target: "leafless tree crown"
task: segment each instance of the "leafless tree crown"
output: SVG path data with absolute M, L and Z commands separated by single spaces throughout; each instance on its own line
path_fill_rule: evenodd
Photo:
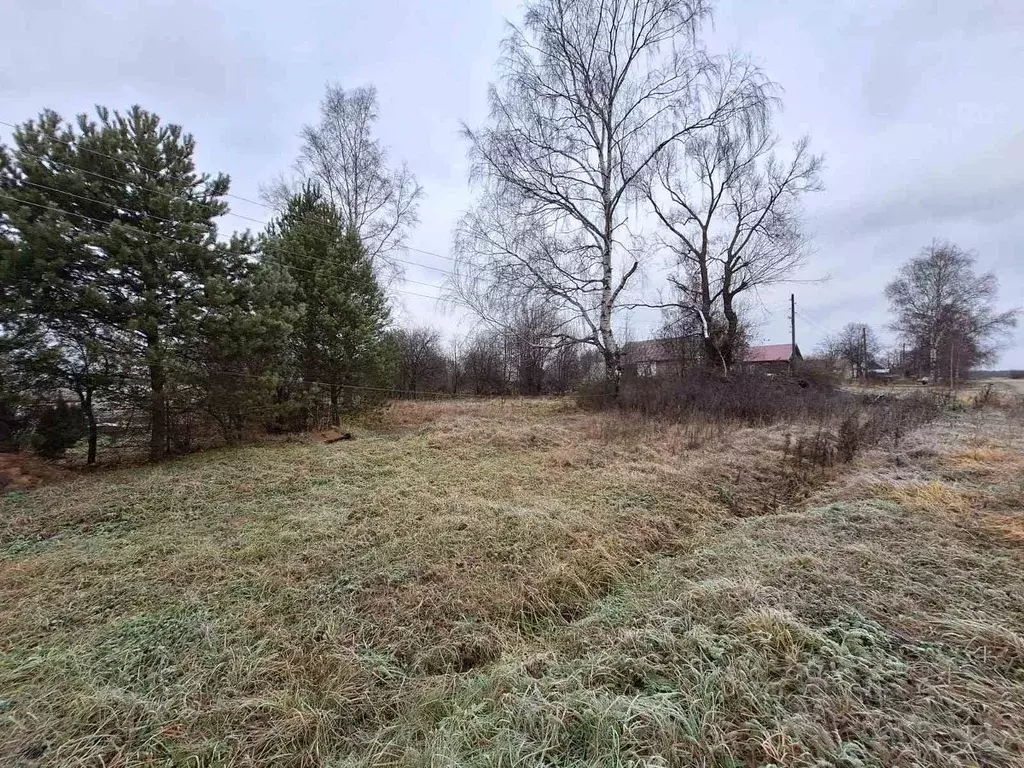
M 410 230 L 418 221 L 418 204 L 424 192 L 404 162 L 395 168 L 390 165 L 387 150 L 374 135 L 374 126 L 379 117 L 376 89 L 372 86 L 346 90 L 336 85 L 329 85 L 320 109 L 320 119 L 317 124 L 304 126 L 301 132 L 302 146 L 295 167 L 301 181 L 316 181 L 339 212 L 344 224 L 356 228 L 373 262 L 387 262 L 404 243 Z M 264 193 L 275 201 L 290 195 L 293 185 L 281 181 Z
M 810 153 L 806 137 L 795 144 L 787 159 L 780 157 L 777 138 L 771 131 L 772 101 L 767 101 L 754 120 L 731 121 L 673 143 L 650 166 L 643 179 L 643 190 L 662 228 L 661 242 L 675 254 L 678 271 L 671 281 L 679 293 L 681 309 L 695 313 L 704 331 L 707 358 L 721 360 L 726 367 L 733 363 L 741 331 L 736 301 L 746 293 L 786 280 L 802 265 L 807 251 L 802 229 L 800 198 L 807 192 L 820 189 L 821 158 Z
M 1017 322 L 1019 310 L 997 311 L 995 307 L 999 283 L 992 272 L 976 275 L 974 271 L 975 256 L 950 242 L 933 242 L 916 257 L 903 264 L 896 278 L 885 289 L 894 317 L 892 328 L 908 343 L 921 350 L 925 370 L 935 376 L 948 377 L 951 383 L 969 367 L 989 362 Z
M 524 25 L 510 29 L 499 65 L 499 83 L 490 89 L 491 117 L 486 128 L 464 130 L 471 146 L 474 178 L 483 183 L 484 194 L 478 206 L 464 217 L 455 236 L 459 265 L 453 291 L 484 314 L 501 315 L 503 304 L 532 296 L 543 296 L 566 318 L 565 336 L 595 346 L 604 356 L 607 376 L 616 378 L 620 351 L 612 327 L 613 313 L 640 261 L 627 211 L 640 197 L 642 175 L 673 143 L 723 124 L 756 122 L 765 102 L 765 83 L 753 66 L 708 56 L 698 38 L 700 26 L 710 13 L 704 0 L 535 0 L 527 4 Z

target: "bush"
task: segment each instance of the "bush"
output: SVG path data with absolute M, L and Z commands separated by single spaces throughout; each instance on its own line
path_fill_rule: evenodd
M 837 372 L 834 364 L 830 360 L 816 359 L 805 359 L 799 363 L 796 373 L 799 380 L 813 386 L 836 389 L 842 384 L 842 376 Z
M 86 435 L 87 429 L 84 416 L 80 408 L 68 406 L 62 400 L 55 405 L 45 409 L 38 415 L 32 441 L 34 450 L 37 455 L 50 459 L 61 459 L 68 449 L 72 447 Z
M 1024 379 L 1024 370 L 1011 370 L 1009 373 L 1009 378 L 1016 380 Z
M 577 401 L 582 408 L 598 410 L 614 407 L 634 412 L 646 417 L 659 417 L 682 422 L 700 420 L 717 423 L 728 422 L 751 426 L 762 426 L 805 418 L 830 418 L 846 410 L 855 398 L 816 379 L 792 379 L 787 376 L 775 378 L 758 373 L 737 375 L 728 379 L 704 370 L 693 370 L 681 376 L 624 379 L 618 399 L 611 397 L 603 384 L 591 384 L 577 391 Z
M 910 430 L 933 419 L 956 402 L 946 393 L 918 392 L 901 396 L 848 393 L 830 385 L 828 376 L 772 377 L 758 373 L 735 376 L 727 379 L 706 371 L 694 370 L 681 376 L 628 379 L 624 381 L 618 398 L 612 398 L 603 384 L 591 384 L 577 391 L 577 401 L 581 407 L 594 410 L 619 409 L 647 418 L 668 420 L 705 427 L 718 432 L 729 426 L 766 426 L 782 422 L 802 422 L 814 425 L 814 431 L 786 444 L 784 452 L 795 464 L 808 467 L 826 467 L 849 462 L 862 450 L 888 441 L 895 449 Z
M 868 396 L 853 400 L 834 433 L 827 424 L 823 424 L 811 435 L 800 437 L 791 451 L 787 443 L 785 453 L 798 465 L 826 468 L 838 462 L 849 463 L 864 449 L 889 442 L 894 450 L 898 448 L 901 441 L 909 431 L 932 420 L 956 403 L 946 394 L 916 393 L 908 396 Z
M 582 382 L 575 390 L 575 397 L 578 405 L 585 410 L 603 410 L 615 406 L 616 402 L 612 388 L 603 380 Z

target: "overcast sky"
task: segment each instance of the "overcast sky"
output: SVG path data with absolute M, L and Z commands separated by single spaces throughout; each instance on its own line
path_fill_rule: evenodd
M 788 341 L 788 293 L 798 295 L 798 341 L 807 352 L 825 335 L 854 320 L 884 328 L 888 318 L 882 290 L 900 263 L 937 237 L 977 252 L 980 268 L 997 271 L 1003 308 L 1024 305 L 1024 46 L 1024 0 L 910 0 L 906 2 L 733 0 L 719 3 L 708 39 L 713 49 L 746 52 L 784 89 L 785 108 L 777 127 L 787 142 L 809 134 L 814 150 L 826 155 L 825 190 L 807 201 L 807 225 L 815 252 L 801 278 L 831 277 L 826 283 L 783 286 L 764 293 L 758 337 L 765 342 Z M 506 21 L 519 18 L 519 0 L 377 0 L 370 2 L 139 0 L 4 0 L 4 44 L 0 51 L 0 121 L 19 123 L 48 107 L 69 116 L 99 103 L 118 108 L 138 103 L 196 135 L 200 169 L 230 173 L 233 193 L 256 200 L 261 185 L 289 167 L 297 152 L 300 126 L 315 119 L 325 83 L 378 86 L 381 114 L 379 132 L 395 159 L 405 159 L 426 190 L 420 225 L 408 242 L 418 248 L 447 256 L 454 222 L 474 198 L 467 182 L 466 146 L 458 133 L 461 120 L 477 126 L 486 118 L 485 94 Z M 404 320 L 467 329 L 457 316 L 444 316 L 435 301 L 404 295 Z M 1020 330 L 999 365 L 1024 369 L 1024 334 Z M 646 336 L 658 319 L 650 313 L 632 317 L 633 336 Z M 233 210 L 263 220 L 271 213 L 259 206 L 232 199 Z M 439 283 L 439 272 L 409 266 L 408 278 Z M 409 259 L 445 268 L 445 259 L 411 251 Z M 437 293 L 427 287 L 408 285 L 408 290 Z

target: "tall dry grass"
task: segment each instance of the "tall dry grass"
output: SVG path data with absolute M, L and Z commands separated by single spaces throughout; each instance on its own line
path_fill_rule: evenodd
M 695 437 L 692 424 L 614 412 L 583 412 L 567 401 L 397 403 L 350 442 L 325 445 L 294 442 L 223 449 L 154 466 L 114 471 L 6 496 L 0 508 L 0 764 L 35 766 L 156 765 L 298 766 L 345 765 L 1014 765 L 1020 754 L 1022 684 L 1019 544 L 993 523 L 1021 512 L 1008 459 L 992 474 L 963 463 L 1018 453 L 1024 447 L 1008 413 L 987 409 L 958 412 L 862 451 L 854 460 L 804 478 L 783 455 L 787 431 L 795 443 L 800 424 L 718 427 Z M 934 483 L 958 491 L 966 506 L 945 505 L 914 490 Z

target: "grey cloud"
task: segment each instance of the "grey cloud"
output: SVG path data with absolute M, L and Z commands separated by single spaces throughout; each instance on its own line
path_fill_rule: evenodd
M 800 279 L 833 274 L 828 284 L 780 286 L 761 297 L 769 313 L 758 332 L 766 342 L 788 339 L 787 302 L 792 290 L 805 317 L 797 323 L 801 344 L 812 349 L 821 336 L 857 319 L 883 328 L 888 316 L 882 289 L 900 263 L 934 238 L 948 238 L 977 251 L 981 267 L 999 271 L 1004 306 L 1024 303 L 1024 264 L 1019 245 L 1024 223 L 1024 106 L 1017 95 L 1024 66 L 1024 3 L 1013 0 L 916 0 L 887 4 L 849 0 L 766 3 L 755 0 L 720 0 L 710 46 L 749 52 L 784 89 L 785 108 L 777 127 L 786 142 L 808 133 L 816 151 L 826 153 L 826 190 L 808 201 L 808 227 L 814 234 L 814 255 Z M 459 123 L 479 124 L 486 118 L 486 91 L 507 19 L 518 19 L 520 0 L 385 0 L 339 3 L 256 0 L 77 0 L 7 0 L 3 12 L 5 39 L 0 51 L 0 121 L 21 122 L 49 106 L 68 116 L 98 103 L 124 108 L 137 101 L 196 134 L 202 169 L 230 173 L 234 192 L 255 199 L 260 185 L 288 169 L 296 153 L 300 125 L 314 119 L 325 82 L 377 85 L 381 103 L 380 133 L 396 159 L 406 159 L 427 192 L 413 246 L 447 255 L 453 224 L 472 199 Z M 455 328 L 459 315 L 440 315 L 435 301 L 407 297 L 403 317 Z M 1001 363 L 1024 368 L 1024 343 L 1019 336 Z M 658 316 L 638 311 L 630 321 L 634 328 L 651 328 Z M 236 200 L 232 207 L 261 220 L 270 212 Z M 438 272 L 410 266 L 413 280 L 439 281 Z M 445 260 L 417 253 L 409 257 L 433 266 L 449 266 Z
M 926 224 L 935 227 L 937 231 L 957 221 L 967 221 L 990 226 L 1001 224 L 1019 215 L 1024 194 L 1024 178 L 996 187 L 967 188 L 955 186 L 956 179 L 945 180 L 946 187 L 928 184 L 888 190 L 876 198 L 861 201 L 853 205 L 829 211 L 818 219 L 818 231 L 839 237 L 881 231 L 892 228 L 915 228 Z

